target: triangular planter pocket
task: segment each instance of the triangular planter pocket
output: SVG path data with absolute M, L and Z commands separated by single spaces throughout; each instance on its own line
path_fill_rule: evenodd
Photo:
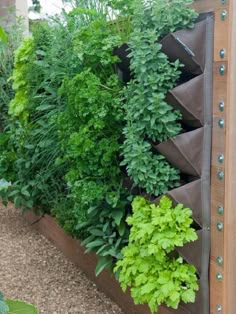
M 187 125 L 194 127 L 201 127 L 203 124 L 203 115 L 204 93 L 203 87 L 204 85 L 204 75 L 201 75 L 169 91 L 166 99 L 169 105 L 170 105 L 175 109 L 181 111 L 182 115 L 183 122 Z
M 169 59 L 172 61 L 179 59 L 184 66 L 183 71 L 197 75 L 204 73 L 205 63 L 205 45 L 206 37 L 205 39 L 207 20 L 196 23 L 194 28 L 190 29 L 182 30 L 169 34 L 161 40 L 162 48 L 162 52 L 168 55 Z
M 201 262 L 202 254 L 200 254 L 202 251 L 202 230 L 198 230 L 200 231 L 197 231 L 198 238 L 196 241 L 190 242 L 186 244 L 182 247 L 177 247 L 176 250 L 184 259 L 186 262 L 195 266 L 199 275 L 201 274 Z
M 181 134 L 164 142 L 163 142 L 158 145 L 154 146 L 160 154 L 166 157 L 170 164 L 179 169 L 185 174 L 196 176 L 201 176 L 202 153 L 203 129 L 204 128 L 200 128 L 193 131 Z
M 175 205 L 179 203 L 183 204 L 185 208 L 186 207 L 191 209 L 193 213 L 193 218 L 196 223 L 200 226 L 202 226 L 202 210 L 201 191 L 201 179 L 197 180 L 187 184 L 180 187 L 167 192 L 166 195 L 170 197 L 173 201 Z
M 128 58 L 128 54 L 130 53 L 129 48 L 130 47 L 126 44 L 121 45 L 123 46 L 117 47 L 113 50 L 113 54 L 119 57 L 120 61 L 121 62 L 116 63 L 116 67 L 118 68 L 118 75 L 121 76 L 122 79 L 125 82 L 129 82 L 131 78 L 130 63 L 130 58 Z M 121 75 L 120 74 L 119 72 L 121 72 Z

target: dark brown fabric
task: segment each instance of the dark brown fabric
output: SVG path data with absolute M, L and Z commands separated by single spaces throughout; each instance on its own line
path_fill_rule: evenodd
M 203 100 L 204 94 L 203 87 L 204 79 L 204 75 L 201 75 L 169 91 L 166 101 L 175 109 L 181 111 L 182 115 L 182 119 L 185 124 L 194 127 L 201 127 L 203 124 L 203 110 L 204 98 Z
M 167 54 L 170 60 L 174 61 L 178 58 L 184 66 L 183 70 L 192 74 L 197 75 L 202 74 L 204 70 L 205 60 L 205 42 L 206 24 L 206 20 L 199 22 L 195 25 L 194 29 L 186 30 L 182 30 L 169 34 L 161 41 L 162 47 L 162 51 Z
M 126 44 L 121 45 L 123 46 L 118 47 L 113 50 L 113 54 L 119 57 L 120 61 L 121 62 L 116 63 L 116 65 L 119 71 L 118 72 L 118 73 L 121 78 L 124 82 L 129 82 L 131 79 L 130 62 L 130 58 L 128 57 L 129 51 L 129 46 Z M 121 73 L 119 73 L 120 70 Z
M 174 204 L 182 203 L 184 206 L 191 209 L 193 213 L 193 218 L 200 227 L 202 224 L 202 212 L 201 185 L 201 179 L 197 180 L 175 189 L 167 192 L 166 195 L 167 195 L 173 200 Z
M 198 236 L 198 238 L 196 241 L 187 243 L 182 247 L 180 247 L 176 248 L 177 252 L 183 257 L 186 262 L 195 266 L 199 275 L 201 275 L 201 258 L 202 244 L 203 246 L 202 239 L 202 230 L 201 230 L 197 232 Z
M 165 142 L 163 142 L 156 146 L 155 147 L 159 153 L 166 157 L 167 160 L 175 167 L 181 170 L 185 174 L 196 176 L 201 176 L 201 164 L 202 160 L 201 156 L 202 150 L 202 144 L 203 138 L 204 128 L 200 128 L 193 131 L 176 136 L 176 138 L 172 138 Z

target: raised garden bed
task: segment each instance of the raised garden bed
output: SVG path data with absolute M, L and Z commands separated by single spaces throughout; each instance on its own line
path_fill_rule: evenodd
M 96 254 L 92 253 L 84 254 L 85 249 L 80 244 L 81 241 L 73 238 L 65 233 L 61 227 L 57 223 L 53 217 L 46 215 L 40 218 L 32 212 L 29 212 L 24 215 L 24 219 L 36 229 L 64 254 L 63 255 L 81 269 L 89 279 L 95 283 L 97 287 L 115 302 L 116 302 L 125 313 L 130 314 L 149 314 L 150 310 L 147 306 L 134 304 L 129 292 L 123 293 L 118 282 L 108 271 L 104 271 L 96 278 L 94 270 L 96 268 L 97 260 Z M 175 313 L 175 310 L 160 306 L 158 313 L 161 314 L 166 314 Z M 185 309 L 181 309 L 181 305 L 178 310 L 178 314 L 184 314 L 188 313 Z

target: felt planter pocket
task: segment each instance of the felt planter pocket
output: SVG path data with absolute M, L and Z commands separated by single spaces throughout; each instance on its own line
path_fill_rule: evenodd
M 202 236 L 202 230 L 198 230 L 200 231 L 197 231 L 198 238 L 196 241 L 190 242 L 186 244 L 182 247 L 177 247 L 176 250 L 184 259 L 186 262 L 195 266 L 198 274 L 201 275 L 201 254 L 198 253 L 202 251 L 202 243 L 203 245 Z
M 117 63 L 116 66 L 118 70 L 118 74 L 125 83 L 129 82 L 131 78 L 130 63 L 130 58 L 128 57 L 129 51 L 129 46 L 126 44 L 121 45 L 123 46 L 117 47 L 113 50 L 113 54 L 119 57 L 120 61 L 120 62 Z
M 158 145 L 154 146 L 157 151 L 161 154 L 166 157 L 170 164 L 179 169 L 185 174 L 191 175 L 199 177 L 201 176 L 201 171 L 202 157 L 201 159 L 202 151 L 202 145 L 204 132 L 203 129 L 205 128 L 200 128 L 193 131 L 187 133 L 181 134 L 164 142 L 163 142 Z
M 200 75 L 193 79 L 169 91 L 166 99 L 169 105 L 170 105 L 175 109 L 181 111 L 182 115 L 182 121 L 187 125 L 194 127 L 199 127 L 203 126 L 203 120 L 204 88 L 204 75 Z
M 182 30 L 169 34 L 161 40 L 162 48 L 162 52 L 168 55 L 169 59 L 172 61 L 179 59 L 184 66 L 183 71 L 197 75 L 204 73 L 205 63 L 205 54 L 206 32 L 206 28 L 207 24 L 206 20 L 196 23 L 194 29 Z
M 173 200 L 174 204 L 176 204 L 180 203 L 184 205 L 184 207 L 190 208 L 192 210 L 193 214 L 193 218 L 196 223 L 200 226 L 202 226 L 202 209 L 201 188 L 201 180 L 199 179 L 175 189 L 169 191 L 165 194 L 168 196 Z

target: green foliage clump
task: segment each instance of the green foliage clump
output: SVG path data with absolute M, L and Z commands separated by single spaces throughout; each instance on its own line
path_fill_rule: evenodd
M 158 310 L 158 306 L 164 303 L 168 306 L 177 309 L 180 301 L 187 303 L 195 301 L 195 292 L 198 288 L 196 271 L 195 267 L 184 262 L 182 258 L 173 254 L 175 247 L 180 247 L 189 242 L 197 239 L 197 235 L 194 229 L 191 228 L 192 220 L 191 216 L 192 212 L 189 208 L 185 208 L 180 203 L 175 207 L 172 206 L 172 202 L 168 197 L 163 196 L 158 205 L 150 203 L 145 199 L 141 197 L 136 197 L 133 202 L 132 206 L 133 210 L 133 215 L 126 220 L 131 227 L 129 239 L 129 244 L 122 251 L 123 258 L 117 262 L 115 269 L 118 273 L 119 281 L 124 292 L 129 287 L 131 287 L 131 294 L 136 304 L 148 303 L 152 313 Z
M 118 77 L 114 72 L 114 65 L 118 58 L 113 55 L 113 48 L 121 43 L 121 39 L 107 23 L 105 19 L 100 17 L 94 20 L 94 14 L 92 21 L 80 29 L 74 34 L 73 51 L 78 56 L 81 67 L 80 72 L 70 78 L 65 78 L 60 89 L 60 94 L 66 101 L 66 108 L 57 118 L 58 132 L 63 153 L 63 158 L 56 160 L 60 164 L 68 164 L 68 170 L 65 176 L 69 190 L 69 197 L 73 204 L 72 215 L 77 223 L 72 233 L 84 238 L 83 244 L 87 246 L 87 251 L 95 251 L 100 259 L 96 272 L 98 274 L 105 268 L 111 268 L 117 258 L 122 247 L 127 244 L 128 232 L 125 220 L 129 207 L 127 198 L 129 194 L 123 183 L 125 175 L 120 168 L 120 150 L 122 139 L 122 131 L 124 124 L 124 113 L 122 109 L 123 85 Z M 57 207 L 53 212 L 58 216 Z
M 181 74 L 179 61 L 170 62 L 165 54 L 161 52 L 162 45 L 157 42 L 166 34 L 182 28 L 193 27 L 193 22 L 196 17 L 196 13 L 188 7 L 191 1 L 168 1 L 156 0 L 154 1 L 134 1 L 134 15 L 132 20 L 133 28 L 129 43 L 130 48 L 131 68 L 134 78 L 128 85 L 126 92 L 126 102 L 125 106 L 127 125 L 124 130 L 125 138 L 123 153 L 124 157 L 123 165 L 127 165 L 128 174 L 132 177 L 135 183 L 149 192 L 157 196 L 178 185 L 179 177 L 179 170 L 170 167 L 163 157 L 155 155 L 152 151 L 151 146 L 147 140 L 159 143 L 177 135 L 181 130 L 180 120 L 181 116 L 179 112 L 174 110 L 166 103 L 165 98 L 168 90 L 174 87 Z

